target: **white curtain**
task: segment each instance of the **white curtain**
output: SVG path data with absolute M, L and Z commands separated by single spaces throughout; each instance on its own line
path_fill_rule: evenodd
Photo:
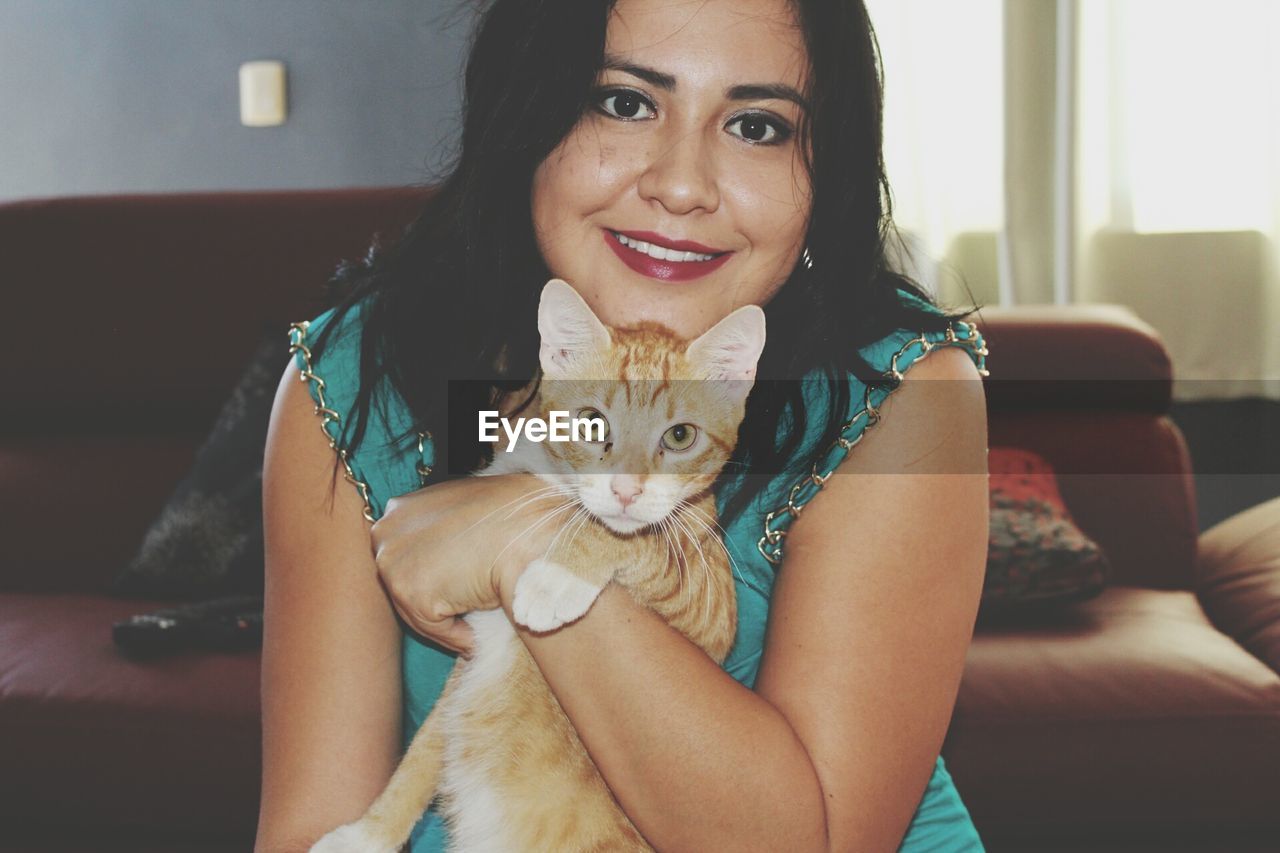
M 1177 400 L 1280 396 L 1280 51 L 1280 2 L 1269 0 L 867 0 L 881 42 L 886 78 L 886 156 L 898 224 L 908 235 L 910 269 L 946 303 L 1019 304 L 1110 302 L 1128 305 L 1160 332 L 1174 357 Z

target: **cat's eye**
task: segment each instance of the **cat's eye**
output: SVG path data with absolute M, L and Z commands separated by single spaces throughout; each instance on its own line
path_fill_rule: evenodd
M 697 434 L 697 428 L 690 424 L 678 424 L 668 429 L 662 436 L 661 444 L 664 448 L 678 452 L 688 450 L 696 440 Z
M 596 428 L 584 429 L 582 434 L 591 442 L 604 442 L 610 440 L 610 428 L 607 419 L 597 409 L 590 407 L 585 407 L 577 410 L 576 417 L 582 419 L 598 420 L 602 425 L 602 430 Z

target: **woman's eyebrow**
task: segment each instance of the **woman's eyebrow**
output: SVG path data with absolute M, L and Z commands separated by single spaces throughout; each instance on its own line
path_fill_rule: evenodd
M 726 97 L 731 100 L 749 100 L 776 99 L 790 101 L 807 110 L 808 104 L 805 98 L 792 86 L 780 83 L 755 83 L 735 85 L 726 90 Z M 649 67 L 624 61 L 616 57 L 606 55 L 602 66 L 604 70 L 615 70 L 630 74 L 666 91 L 675 91 L 677 84 L 674 76 Z
M 726 93 L 729 100 L 756 100 L 775 99 L 791 101 L 803 109 L 808 110 L 808 104 L 806 100 L 795 88 L 785 84 L 777 83 L 761 84 L 757 83 L 732 86 Z

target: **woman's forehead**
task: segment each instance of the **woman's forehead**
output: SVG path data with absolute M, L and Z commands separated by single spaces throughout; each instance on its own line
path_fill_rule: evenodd
M 686 81 L 692 86 L 723 81 L 780 82 L 802 90 L 808 57 L 792 0 L 618 0 L 609 19 L 606 40 L 606 55 L 625 64 L 637 64 L 676 77 L 676 86 Z

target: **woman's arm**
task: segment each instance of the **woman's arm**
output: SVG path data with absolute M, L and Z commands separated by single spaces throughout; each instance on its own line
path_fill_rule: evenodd
M 262 797 L 255 851 L 304 851 L 327 831 L 360 817 L 389 780 L 400 753 L 400 628 L 379 581 L 361 498 L 340 475 L 335 495 L 330 499 L 334 454 L 321 430 L 314 404 L 291 363 L 280 380 L 270 421 L 264 457 L 265 614 L 262 675 L 263 749 Z
M 880 409 L 885 420 L 871 431 L 790 529 L 785 566 L 773 592 L 766 645 L 755 692 L 744 688 L 685 638 L 615 585 L 608 586 L 585 617 L 547 636 L 519 632 L 621 806 L 650 842 L 660 850 L 897 850 L 923 794 L 950 718 L 980 595 L 987 543 L 986 414 L 981 384 L 969 356 L 943 348 L 911 369 L 903 385 Z M 498 590 L 509 615 L 516 570 L 503 574 Z

